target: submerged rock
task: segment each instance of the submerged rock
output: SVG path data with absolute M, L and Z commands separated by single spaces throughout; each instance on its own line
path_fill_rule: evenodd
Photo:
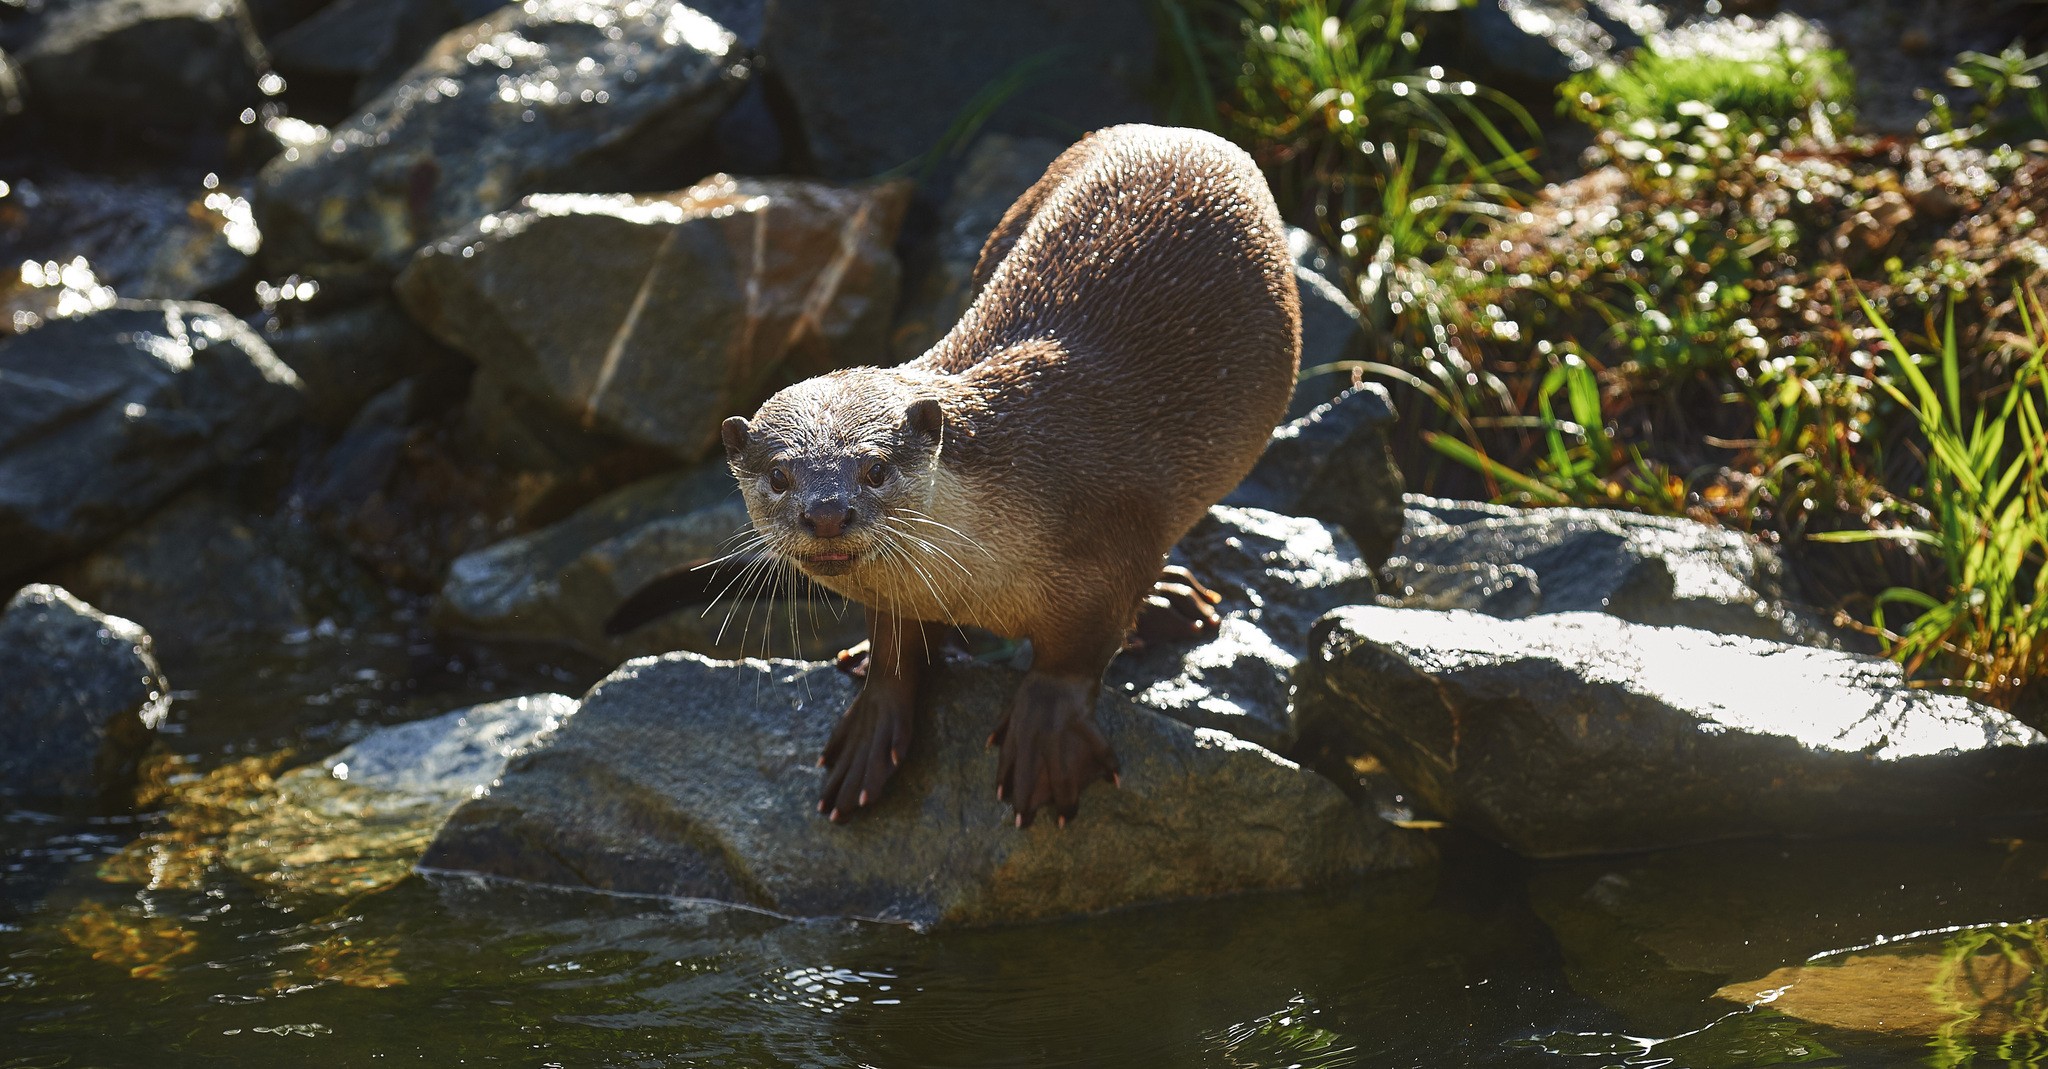
M 101 541 L 139 518 L 207 469 L 236 457 L 296 415 L 302 403 L 300 382 L 239 319 L 212 304 L 124 301 L 119 307 L 73 319 L 61 320 L 0 343 L 0 544 L 9 547 L 0 572 L 25 571 Z
M 0 794 L 91 799 L 124 787 L 134 778 L 136 762 L 167 710 L 169 689 L 152 656 L 150 636 L 133 622 L 104 614 L 57 587 L 38 584 L 20 589 L 0 614 Z
M 578 715 L 549 745 L 511 763 L 497 788 L 460 808 L 421 860 L 422 870 L 478 873 L 545 884 L 729 901 L 792 916 L 851 916 L 951 927 L 1047 918 L 1175 899 L 1342 882 L 1368 871 L 1414 866 L 1427 856 L 1420 841 L 1356 809 L 1328 782 L 1249 743 L 1173 721 L 1111 696 L 1099 705 L 1097 718 L 1123 763 L 1123 787 L 1087 790 L 1078 821 L 1063 829 L 1047 820 L 1019 832 L 994 794 L 995 755 L 984 739 L 1019 677 L 991 665 L 943 670 L 928 682 L 914 747 L 880 803 L 847 825 L 834 825 L 814 811 L 822 774 L 815 757 L 857 685 L 832 668 L 776 662 L 718 663 L 687 653 L 627 664 L 591 692 Z
M 724 464 L 710 464 L 688 472 L 657 476 L 608 495 L 558 524 L 467 554 L 455 561 L 435 607 L 436 624 L 466 634 L 568 644 L 613 664 L 632 657 L 683 649 L 719 656 L 790 652 L 793 633 L 798 656 L 826 657 L 866 637 L 863 612 L 820 590 L 798 599 L 770 596 L 740 577 L 741 567 L 690 569 L 729 554 L 752 526 Z M 625 634 L 607 634 L 606 622 L 635 594 L 663 580 L 676 589 L 675 610 Z
M 1276 429 L 1264 453 L 1244 481 L 1223 500 L 1225 504 L 1324 519 L 1341 525 L 1374 567 L 1384 564 L 1403 530 L 1402 478 L 1393 458 L 1387 434 L 1396 417 L 1385 389 L 1377 384 L 1359 384 L 1303 416 Z
M 263 103 L 259 77 L 266 60 L 241 0 L 100 0 L 57 6 L 19 57 L 27 84 L 30 106 L 41 116 L 88 130 L 170 145 L 186 132 L 225 133 L 245 110 Z
M 877 0 L 853 5 L 831 0 L 779 0 L 767 5 L 761 49 L 792 101 L 819 173 L 836 178 L 863 178 L 896 167 L 936 148 L 983 94 L 995 94 L 988 129 L 1010 133 L 1088 130 L 1149 117 L 1141 94 L 1151 81 L 1156 33 L 1145 5 L 1134 0 L 1004 0 L 967 4 L 943 0 Z
M 1638 623 L 1689 627 L 1730 634 L 1819 645 L 1834 644 L 1824 627 L 1791 605 L 1789 576 L 1775 553 L 1751 536 L 1687 519 L 1582 508 L 1521 508 L 1408 496 L 1405 529 L 1386 569 L 1399 582 L 1389 594 L 1404 607 L 1475 610 L 1508 616 L 1596 610 Z
M 427 719 L 379 729 L 325 760 L 286 771 L 290 751 L 229 759 L 201 775 L 176 757 L 147 801 L 161 813 L 151 829 L 101 865 L 100 879 L 158 890 L 200 891 L 208 886 L 208 872 L 218 865 L 289 893 L 357 894 L 380 889 L 408 877 L 419 854 L 455 807 L 491 787 L 509 758 L 543 741 L 575 712 L 577 702 L 560 694 L 539 694 L 481 704 Z
M 720 174 L 679 193 L 652 196 L 536 195 L 423 250 L 398 281 L 400 297 L 426 329 L 511 383 L 586 424 L 693 461 L 712 450 L 723 418 L 753 407 L 772 387 L 844 364 L 879 360 L 896 297 L 897 267 L 891 248 L 908 190 L 901 183 L 853 189 L 794 179 L 735 179 Z
M 1371 754 L 1437 812 L 1528 857 L 1557 857 L 1635 850 L 1756 835 L 1835 835 L 2031 817 L 2047 809 L 2037 785 L 2048 770 L 2048 740 L 2005 713 L 1964 699 L 1910 687 L 1897 664 L 1872 658 L 1681 628 L 1646 627 L 1596 613 L 1568 613 L 1505 621 L 1469 612 L 1346 607 L 1319 621 L 1298 684 L 1295 713 L 1303 750 L 1328 763 Z
M 224 864 L 245 876 L 285 890 L 335 894 L 359 894 L 393 884 L 409 875 L 416 860 L 456 807 L 490 789 L 513 757 L 544 744 L 577 713 L 577 701 L 560 694 L 541 694 L 483 704 L 425 720 L 380 729 L 325 760 L 278 776 L 274 789 L 247 819 L 233 824 L 218 844 Z
M 1715 995 L 1747 1004 L 1771 990 L 1813 978 L 1803 997 L 1824 994 L 1825 978 L 1806 973 L 1799 963 L 1813 962 L 1823 972 L 1847 949 L 1896 943 L 1911 932 L 1943 933 L 2048 913 L 2048 884 L 2037 877 L 2048 861 L 2048 845 L 2011 839 L 1876 839 L 1736 842 L 1540 866 L 1529 877 L 1529 903 L 1554 936 L 1573 988 L 1626 1015 L 1639 1034 L 1669 1034 L 1699 1027 L 1700 1004 Z M 1916 1017 L 1925 1019 L 1927 986 L 1923 974 Z M 1912 1006 L 1895 991 L 1871 1002 Z
M 261 172 L 257 201 L 273 262 L 296 268 L 371 262 L 395 273 L 419 246 L 542 189 L 635 188 L 706 131 L 741 87 L 749 69 L 730 32 L 675 0 L 532 0 L 447 34 L 364 112 L 304 146 L 290 147 Z
M 1311 625 L 1325 612 L 1343 605 L 1372 604 L 1376 592 L 1372 569 L 1343 531 L 1315 519 L 1280 515 L 1256 509 L 1216 506 L 1176 546 L 1172 557 L 1223 598 L 1216 608 L 1222 624 L 1217 634 L 1203 641 L 1155 644 L 1119 655 L 1106 672 L 1104 687 L 1192 726 L 1218 729 L 1283 754 L 1292 748 L 1295 734 L 1289 714 L 1291 676 L 1306 650 Z

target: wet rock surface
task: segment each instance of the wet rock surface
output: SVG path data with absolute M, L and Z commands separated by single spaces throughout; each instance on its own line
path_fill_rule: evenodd
M 1277 429 L 1257 464 L 1223 503 L 1327 520 L 1341 526 L 1375 568 L 1385 562 L 1403 531 L 1402 479 L 1389 446 L 1388 433 L 1396 417 L 1384 387 L 1363 383 Z
M 326 80 L 348 86 L 357 104 L 365 102 L 402 74 L 446 32 L 489 15 L 504 5 L 504 0 L 335 0 L 269 40 L 270 61 L 289 79 Z
M 540 883 L 730 901 L 793 916 L 854 916 L 953 927 L 1086 913 L 1146 902 L 1346 881 L 1365 871 L 1412 866 L 1425 856 L 1418 841 L 1354 808 L 1332 784 L 1263 750 L 1218 732 L 1193 729 L 1112 696 L 1099 705 L 1098 720 L 1123 761 L 1123 786 L 1086 791 L 1079 820 L 1062 829 L 1049 820 L 1019 832 L 994 794 L 995 758 L 984 738 L 1019 676 L 991 665 L 948 669 L 929 681 L 911 753 L 879 804 L 848 825 L 833 825 L 814 811 L 821 776 L 815 757 L 857 684 L 829 667 L 773 662 L 722 663 L 676 654 L 630 663 L 592 691 L 575 719 L 547 746 L 511 763 L 498 787 L 458 810 L 420 862 L 423 870 L 479 873 Z
M 116 298 L 191 300 L 215 294 L 244 278 L 262 241 L 247 201 L 232 190 L 180 184 L 168 178 L 131 180 L 65 173 L 15 181 L 0 203 L 0 262 L 22 267 L 0 276 L 0 335 L 25 331 L 50 318 L 108 306 Z
M 89 800 L 124 788 L 133 778 L 138 757 L 163 718 L 170 690 L 155 662 L 148 634 L 130 620 L 107 616 L 58 587 L 38 584 L 18 590 L 0 613 L 0 794 Z
M 308 420 L 327 426 L 346 426 L 371 399 L 406 378 L 420 376 L 448 377 L 462 367 L 462 358 L 431 338 L 406 316 L 392 297 L 380 296 L 365 302 L 307 317 L 265 335 L 276 357 L 292 368 L 305 386 Z
M 31 107 L 39 115 L 101 133 L 177 148 L 181 135 L 224 132 L 235 124 L 240 113 L 264 102 L 258 79 L 265 65 L 263 49 L 239 0 L 105 0 L 57 6 L 44 18 L 37 34 L 19 56 Z
M 1310 626 L 1325 612 L 1343 605 L 1371 604 L 1376 594 L 1372 569 L 1342 530 L 1313 519 L 1282 515 L 1257 509 L 1217 506 L 1175 548 L 1173 558 L 1224 599 L 1216 607 L 1222 623 L 1218 634 L 1201 642 L 1156 644 L 1118 655 L 1105 675 L 1105 688 L 1190 725 L 1224 731 L 1277 752 L 1288 753 L 1295 740 L 1289 709 L 1291 676 L 1306 650 Z
M 140 518 L 196 476 L 241 454 L 296 416 L 302 403 L 300 382 L 240 320 L 214 305 L 174 302 L 128 302 L 84 317 L 58 321 L 0 343 L 0 544 L 10 547 L 5 571 L 26 570 L 98 542 Z
M 1577 508 L 1530 509 L 1408 496 L 1405 527 L 1387 569 L 1399 582 L 1388 591 L 1400 604 L 1421 608 L 1468 609 L 1509 616 L 1598 610 L 1638 623 L 1692 627 L 1729 634 L 1824 645 L 1835 642 L 1825 628 L 1794 606 L 1788 576 L 1776 554 L 1750 536 L 1686 519 Z
M 677 153 L 703 135 L 745 81 L 747 67 L 732 35 L 707 18 L 672 0 L 649 4 L 614 0 L 539 0 L 514 6 L 446 35 L 359 115 L 273 161 L 260 176 L 257 203 L 274 262 L 297 266 L 370 263 L 395 273 L 418 247 L 540 189 L 630 189 L 667 170 Z
M 439 596 L 434 615 L 440 626 L 468 634 L 566 643 L 608 662 L 682 649 L 720 656 L 788 654 L 792 633 L 800 655 L 826 658 L 866 637 L 863 611 L 820 590 L 800 599 L 773 597 L 734 568 L 690 570 L 729 554 L 751 527 L 731 477 L 720 463 L 681 473 L 659 476 L 605 496 L 565 521 L 458 558 Z M 671 587 L 691 586 L 690 594 L 678 593 L 675 610 L 621 635 L 607 634 L 606 623 L 635 594 L 665 579 Z
M 1144 5 L 1133 0 L 1005 0 L 999 3 L 959 4 L 944 0 L 891 0 L 851 5 L 829 0 L 778 0 L 767 7 L 760 50 L 788 92 L 804 131 L 808 154 L 820 173 L 835 178 L 863 178 L 900 166 L 935 148 L 979 93 L 1009 90 L 987 127 L 996 132 L 1069 136 L 1071 132 L 1148 119 L 1142 94 L 1153 75 L 1155 33 Z
M 2048 767 L 2048 740 L 2005 713 L 1958 697 L 1908 687 L 1896 664 L 1849 654 L 1677 628 L 1644 627 L 1597 613 L 1556 614 L 1506 622 L 1475 613 L 1346 607 L 1318 622 L 1298 684 L 1295 714 L 1303 751 L 1325 765 L 1369 753 L 1438 813 L 1527 857 L 1556 857 L 1626 851 L 1757 835 L 1834 835 L 2037 819 L 2044 806 L 2033 785 Z
M 154 827 L 100 866 L 100 879 L 155 890 L 191 891 L 205 886 L 209 869 L 218 867 L 272 889 L 292 894 L 351 895 L 383 889 L 408 877 L 416 859 L 451 812 L 492 785 L 510 758 L 542 742 L 575 713 L 577 702 L 560 694 L 536 694 L 477 705 L 376 730 L 323 760 L 289 769 L 289 752 L 247 756 L 227 761 L 201 775 L 187 770 L 159 788 L 160 813 Z
M 379 730 L 322 761 L 278 776 L 273 794 L 246 820 L 228 829 L 220 843 L 223 863 L 244 876 L 287 890 L 333 894 L 357 894 L 393 884 L 409 875 L 416 860 L 455 808 L 493 786 L 511 758 L 544 744 L 576 714 L 577 701 L 561 694 L 544 694 L 497 701 Z
M 397 283 L 402 300 L 424 327 L 507 382 L 589 426 L 693 461 L 711 452 L 724 417 L 753 408 L 774 386 L 846 364 L 880 359 L 896 297 L 897 269 L 892 247 L 907 191 L 901 184 L 853 188 L 799 180 L 730 178 L 721 174 L 679 193 L 656 196 L 538 195 L 424 249 Z

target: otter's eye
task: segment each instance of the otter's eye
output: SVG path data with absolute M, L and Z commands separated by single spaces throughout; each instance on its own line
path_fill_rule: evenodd
M 876 461 L 870 463 L 862 474 L 863 481 L 870 487 L 879 488 L 885 483 L 888 475 L 888 466 L 885 462 Z
M 768 477 L 768 481 L 771 491 L 779 494 L 785 492 L 790 488 L 791 480 L 786 470 L 780 467 L 771 470 Z

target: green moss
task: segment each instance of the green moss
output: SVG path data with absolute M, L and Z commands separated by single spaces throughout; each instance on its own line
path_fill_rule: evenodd
M 1818 104 L 1834 119 L 1842 118 L 1853 94 L 1853 78 L 1846 58 L 1838 51 L 1781 44 L 1765 54 L 1749 57 L 1704 53 L 1666 55 L 1645 47 L 1623 65 L 1606 65 L 1575 77 L 1564 88 L 1565 106 L 1596 127 L 1619 129 L 1640 121 L 1675 122 L 1715 112 L 1735 123 L 1773 130 L 1795 127 Z

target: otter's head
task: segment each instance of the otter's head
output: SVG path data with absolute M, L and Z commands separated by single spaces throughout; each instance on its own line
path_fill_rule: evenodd
M 873 554 L 890 518 L 900 511 L 928 508 L 932 468 L 937 464 L 945 433 L 945 417 L 939 401 L 893 373 L 867 367 L 832 373 L 790 386 L 767 400 L 751 421 L 738 415 L 725 420 L 721 432 L 731 469 L 744 495 L 750 516 L 769 549 L 797 563 L 807 573 L 819 576 L 847 575 Z

